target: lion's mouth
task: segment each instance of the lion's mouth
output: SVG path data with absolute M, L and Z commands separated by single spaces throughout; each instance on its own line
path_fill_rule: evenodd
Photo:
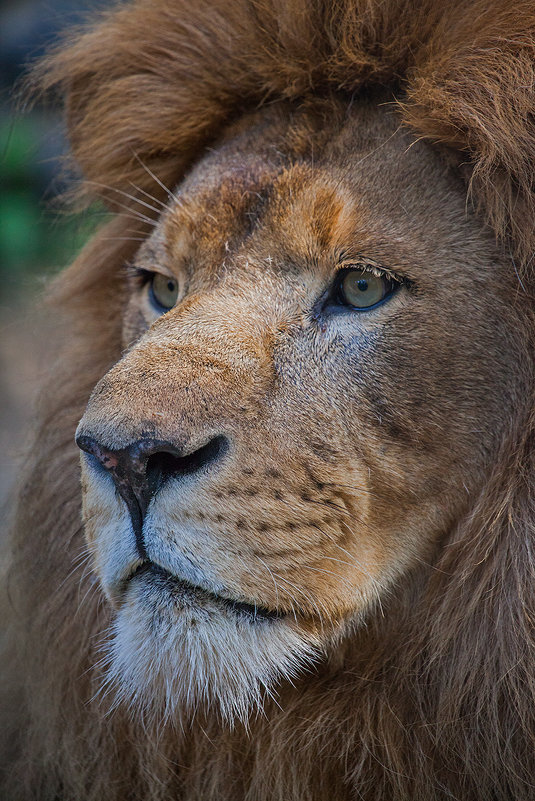
M 174 575 L 165 569 L 149 560 L 140 564 L 128 579 L 130 581 L 137 577 L 146 577 L 166 591 L 176 595 L 184 596 L 184 595 L 200 597 L 219 605 L 231 611 L 238 616 L 245 617 L 251 622 L 273 621 L 285 617 L 285 612 L 224 597 L 184 580 Z

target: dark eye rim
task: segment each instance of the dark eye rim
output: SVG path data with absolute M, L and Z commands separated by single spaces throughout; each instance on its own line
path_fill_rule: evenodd
M 331 295 L 331 301 L 337 306 L 352 312 L 362 313 L 366 313 L 382 305 L 388 300 L 403 286 L 405 282 L 399 279 L 390 276 L 386 273 L 382 273 L 380 277 L 388 286 L 382 298 L 372 305 L 365 307 L 360 307 L 354 306 L 345 299 L 342 287 L 344 279 L 349 273 L 354 272 L 364 273 L 368 272 L 372 275 L 377 275 L 377 271 L 367 270 L 364 264 L 340 269 L 335 278 Z

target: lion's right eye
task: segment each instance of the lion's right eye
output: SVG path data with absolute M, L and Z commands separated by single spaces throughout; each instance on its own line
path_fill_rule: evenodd
M 359 268 L 355 269 L 348 268 L 340 272 L 336 286 L 336 295 L 339 303 L 356 311 L 368 311 L 379 305 L 396 291 L 400 287 L 400 282 L 395 280 L 385 273 L 373 270 Z
M 177 280 L 161 273 L 153 273 L 149 283 L 149 296 L 153 305 L 159 312 L 168 311 L 175 305 L 178 297 L 179 286 Z

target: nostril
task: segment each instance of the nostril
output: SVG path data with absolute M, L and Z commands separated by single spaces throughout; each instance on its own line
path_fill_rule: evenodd
M 185 454 L 171 443 L 148 439 L 139 440 L 124 448 L 114 450 L 106 447 L 89 435 L 81 434 L 76 437 L 76 443 L 80 449 L 95 458 L 101 466 L 112 473 L 115 481 L 117 477 L 127 477 L 132 485 L 144 483 L 151 496 L 167 478 L 184 476 L 198 472 L 221 458 L 228 451 L 229 445 L 226 436 L 218 435 L 201 447 Z
M 228 440 L 223 436 L 217 436 L 200 448 L 183 456 L 174 448 L 166 449 L 162 447 L 148 456 L 145 469 L 148 483 L 154 486 L 159 486 L 169 478 L 176 478 L 198 472 L 212 463 L 219 460 L 228 450 Z
M 118 464 L 119 459 L 117 453 L 102 446 L 93 438 L 87 435 L 78 435 L 75 440 L 76 443 L 81 450 L 95 457 L 102 466 L 109 470 L 114 469 Z
M 202 447 L 185 454 L 171 443 L 150 439 L 141 439 L 123 448 L 113 450 L 107 448 L 88 435 L 80 434 L 76 439 L 78 446 L 107 471 L 113 480 L 116 488 L 128 507 L 139 552 L 142 558 L 147 558 L 143 537 L 143 522 L 149 505 L 153 497 L 170 478 L 176 478 L 200 472 L 223 456 L 230 447 L 227 438 L 221 435 L 214 437 Z

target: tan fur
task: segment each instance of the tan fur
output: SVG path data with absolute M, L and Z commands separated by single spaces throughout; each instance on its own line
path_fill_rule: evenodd
M 103 197 L 116 215 L 56 283 L 56 308 L 68 310 L 68 341 L 50 375 L 6 560 L 4 766 L 3 797 L 20 801 L 306 799 L 529 801 L 535 779 L 532 408 L 534 324 L 532 302 L 534 10 L 531 3 L 437 3 L 152 2 L 122 6 L 54 55 L 42 66 L 39 82 L 65 92 L 74 157 L 82 170 L 81 197 Z M 140 562 L 125 506 L 110 483 L 82 457 L 82 490 L 73 436 L 81 416 L 80 431 L 115 449 L 146 435 L 192 451 L 215 434 L 227 437 L 230 450 L 207 475 L 165 485 L 151 503 L 143 534 L 150 559 L 202 589 L 173 599 L 164 585 L 127 575 Z M 357 264 L 403 278 L 403 286 L 384 304 L 365 313 L 348 310 L 332 295 L 336 271 Z M 176 307 L 158 318 L 146 291 L 123 267 L 129 263 L 177 278 L 181 293 Z M 214 595 L 286 613 L 275 621 L 255 623 L 225 608 Z

